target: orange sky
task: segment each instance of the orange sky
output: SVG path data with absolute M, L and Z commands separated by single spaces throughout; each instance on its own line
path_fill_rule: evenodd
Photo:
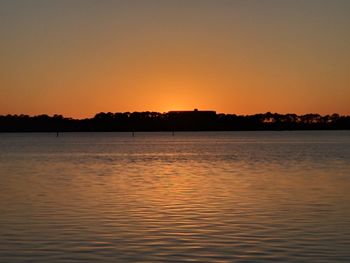
M 13 0 L 0 2 L 0 53 L 2 61 L 0 65 L 0 114 L 60 114 L 73 117 L 89 117 L 100 111 L 165 111 L 177 109 L 210 109 L 225 113 L 250 114 L 270 111 L 284 113 L 291 112 L 300 114 L 309 112 L 350 114 L 350 1 L 307 0 L 303 1 L 190 1 L 79 1 L 22 1 Z

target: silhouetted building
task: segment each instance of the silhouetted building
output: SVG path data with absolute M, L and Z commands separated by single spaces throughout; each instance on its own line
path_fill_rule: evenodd
M 216 125 L 217 116 L 215 111 L 199 111 L 197 108 L 192 111 L 168 111 L 168 118 L 170 122 L 174 129 L 179 130 L 210 130 Z
M 191 115 L 189 114 L 194 115 L 198 115 L 196 116 L 200 115 L 204 116 L 205 115 L 209 116 L 209 115 L 213 116 L 211 115 L 216 115 L 216 111 L 203 111 L 196 109 L 192 110 L 194 111 L 186 111 L 182 110 L 178 111 L 169 111 L 168 114 L 174 114 Z

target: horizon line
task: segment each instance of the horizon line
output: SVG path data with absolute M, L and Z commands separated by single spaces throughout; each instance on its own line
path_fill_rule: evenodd
M 93 116 L 85 117 L 71 117 L 71 116 L 58 113 L 41 113 L 37 114 L 15 113 L 0 114 L 0 117 L 13 116 L 22 116 L 35 117 L 40 116 L 57 117 L 61 117 L 69 119 L 81 120 L 86 119 L 91 119 L 102 113 L 107 114 L 116 114 L 121 113 L 121 114 L 144 113 L 151 113 L 168 114 L 174 112 L 211 112 L 217 115 L 221 115 L 222 114 L 226 115 L 247 116 L 251 116 L 263 114 L 267 114 L 288 115 L 294 115 L 299 116 L 310 115 L 329 116 L 336 115 L 344 117 L 350 117 L 350 114 L 342 114 L 335 112 L 326 114 L 322 114 L 317 112 L 312 112 L 299 114 L 291 112 L 285 113 L 274 112 L 270 111 L 253 113 L 253 114 L 228 113 L 223 112 L 219 112 L 215 110 L 209 109 L 201 110 L 196 108 L 191 110 L 176 110 L 162 111 L 164 112 L 158 111 L 147 110 L 143 111 L 114 111 L 116 112 L 108 111 L 104 111 L 96 112 Z

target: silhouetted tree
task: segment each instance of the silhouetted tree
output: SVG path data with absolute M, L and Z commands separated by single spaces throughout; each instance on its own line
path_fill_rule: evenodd
M 208 131 L 213 130 L 297 130 L 324 129 L 350 129 L 350 116 L 342 116 L 336 114 L 322 116 L 318 114 L 307 114 L 299 116 L 295 114 L 281 114 L 268 112 L 263 114 L 247 115 L 223 114 L 219 114 L 209 111 L 183 111 L 163 113 L 153 112 L 145 111 L 147 112 L 122 112 L 124 113 L 101 112 L 97 114 L 92 118 L 78 120 L 64 117 L 56 114 L 51 117 L 45 114 L 36 116 L 20 115 L 6 115 L 0 116 L 0 132 L 25 132 L 90 131 L 166 131 L 188 130 L 191 131 L 204 130 Z

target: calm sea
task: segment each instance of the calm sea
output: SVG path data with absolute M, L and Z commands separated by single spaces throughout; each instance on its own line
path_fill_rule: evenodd
M 136 133 L 134 138 L 130 133 L 63 133 L 58 137 L 54 134 L 0 134 L 0 262 L 238 262 L 350 262 L 350 131 L 297 131 L 293 132 L 246 132 L 174 133 Z

